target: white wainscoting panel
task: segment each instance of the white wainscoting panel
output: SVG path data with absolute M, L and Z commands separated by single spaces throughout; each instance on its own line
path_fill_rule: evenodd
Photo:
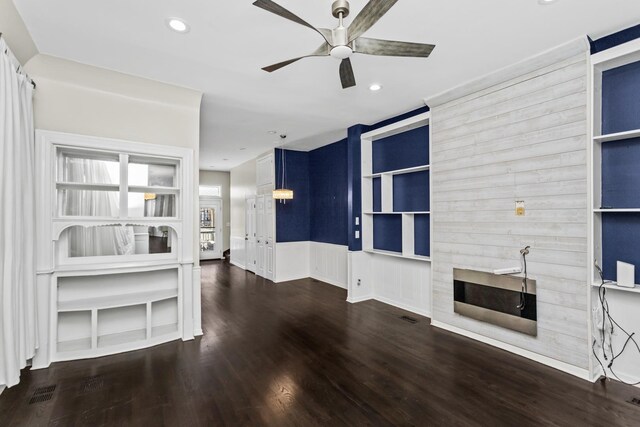
M 245 270 L 246 262 L 246 252 L 245 241 L 244 237 L 237 237 L 231 236 L 230 241 L 230 263 Z
M 584 39 L 573 44 L 517 64 L 517 76 L 507 68 L 487 78 L 491 85 L 473 83 L 466 88 L 457 88 L 454 96 L 440 96 L 431 100 L 432 128 L 432 199 L 431 212 L 433 224 L 433 321 L 493 340 L 556 360 L 583 370 L 589 367 L 587 286 L 588 212 L 587 154 L 588 134 L 588 45 Z M 487 271 L 520 265 L 520 248 L 531 246 L 528 262 L 529 277 L 537 281 L 538 337 L 533 337 L 455 314 L 453 310 L 453 267 Z M 515 203 L 518 199 L 525 202 L 525 217 L 515 217 Z
M 309 265 L 310 245 L 308 240 L 303 242 L 296 242 L 276 243 L 275 268 L 275 283 L 301 279 L 310 277 Z
M 427 262 L 405 259 L 377 254 L 354 252 L 351 255 L 351 280 L 348 297 L 348 302 L 358 302 L 369 299 L 373 299 L 431 318 L 431 264 Z M 359 278 L 361 282 L 360 287 L 356 286 Z
M 347 289 L 348 279 L 348 246 L 316 242 L 311 241 L 310 244 L 310 277 L 342 288 Z

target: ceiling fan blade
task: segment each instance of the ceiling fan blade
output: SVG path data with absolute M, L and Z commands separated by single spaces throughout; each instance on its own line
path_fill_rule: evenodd
M 329 56 L 331 47 L 328 43 L 324 43 L 315 51 L 311 54 L 291 59 L 262 68 L 264 71 L 271 72 L 275 71 L 281 68 L 291 64 L 301 59 L 309 57 L 318 56 Z
M 348 29 L 348 38 L 349 42 L 359 37 L 376 23 L 398 0 L 370 0 L 355 18 L 350 25 Z
M 319 33 L 325 39 L 327 43 L 331 44 L 332 34 L 331 30 L 319 28 L 313 26 L 285 8 L 270 0 L 256 0 L 253 5 L 275 14 L 309 28 Z
M 391 56 L 414 57 L 421 57 L 425 58 L 429 56 L 436 45 L 396 41 L 383 40 L 360 37 L 353 41 L 353 48 L 354 52 L 372 55 Z
M 343 89 L 348 89 L 346 88 L 352 87 L 356 85 L 355 78 L 352 66 L 349 58 L 344 58 L 341 62 L 339 70 L 340 74 L 341 81 Z

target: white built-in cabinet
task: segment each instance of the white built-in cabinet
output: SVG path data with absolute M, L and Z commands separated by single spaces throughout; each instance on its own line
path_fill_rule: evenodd
M 37 277 L 39 348 L 33 363 L 34 368 L 43 368 L 55 361 L 94 357 L 142 348 L 180 338 L 191 339 L 199 332 L 199 279 L 194 263 L 196 201 L 193 192 L 193 150 L 46 131 L 36 131 L 37 189 Z

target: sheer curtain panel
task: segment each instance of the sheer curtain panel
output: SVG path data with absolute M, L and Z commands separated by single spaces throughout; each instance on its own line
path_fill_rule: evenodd
M 34 137 L 32 99 L 33 88 L 30 81 L 18 68 L 18 64 L 5 43 L 4 39 L 0 38 L 0 385 L 13 386 L 19 382 L 21 370 L 34 355 L 37 347 L 35 245 Z

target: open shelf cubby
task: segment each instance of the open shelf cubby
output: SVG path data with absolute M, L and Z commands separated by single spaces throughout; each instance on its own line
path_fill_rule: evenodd
M 640 44 L 629 44 L 592 57 L 593 71 L 593 127 L 592 164 L 593 256 L 602 269 L 607 289 L 633 291 L 640 288 L 624 288 L 616 286 L 617 274 L 617 260 L 635 265 L 635 283 L 640 283 L 640 242 L 637 238 L 640 233 Z M 597 287 L 601 282 L 597 269 L 593 268 L 593 286 Z
M 57 352 L 61 358 L 88 357 L 139 348 L 177 338 L 180 330 L 179 289 L 179 274 L 177 269 L 166 269 L 154 271 L 142 271 L 123 273 L 102 273 L 104 274 L 62 276 L 57 279 Z
M 430 175 L 429 112 L 388 127 L 362 135 L 362 168 L 362 204 L 363 214 L 362 225 L 363 251 L 371 253 L 392 256 L 421 261 L 430 261 L 430 229 L 431 225 L 430 204 Z

